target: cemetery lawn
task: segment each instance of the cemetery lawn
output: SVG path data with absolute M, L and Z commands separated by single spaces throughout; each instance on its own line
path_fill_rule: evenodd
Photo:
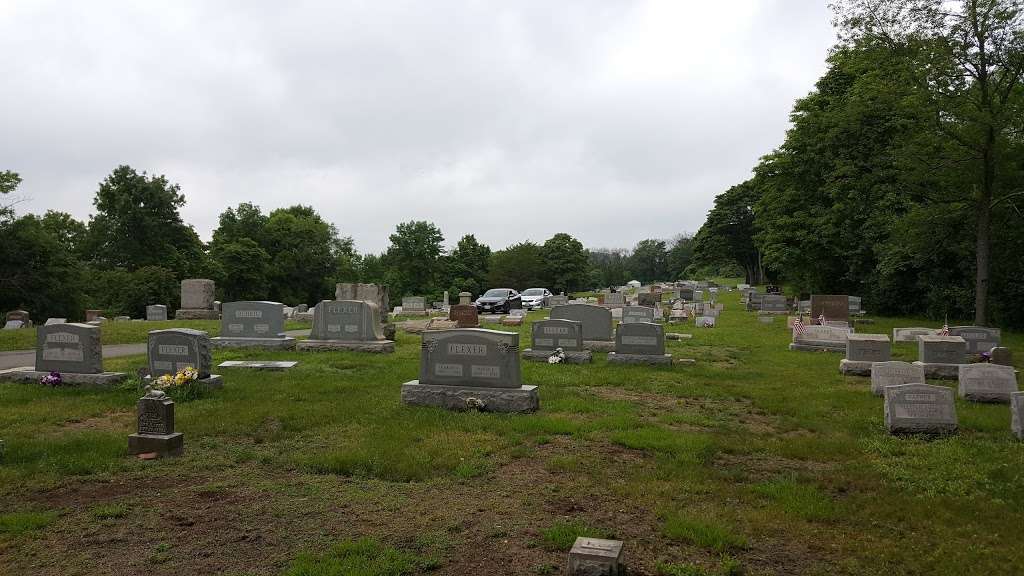
M 300 365 L 284 373 L 223 369 L 225 388 L 176 405 L 177 430 L 185 434 L 185 456 L 149 462 L 126 457 L 127 435 L 134 431 L 135 388 L 94 391 L 0 383 L 0 437 L 8 446 L 0 470 L 0 574 L 301 575 L 380 574 L 542 575 L 563 573 L 568 548 L 578 534 L 624 539 L 628 565 L 633 575 L 830 574 L 1010 575 L 1024 567 L 1024 444 L 1012 440 L 1008 406 L 957 403 L 960 434 L 937 440 L 889 437 L 883 428 L 882 400 L 869 394 L 869 379 L 839 375 L 841 354 L 790 352 L 784 316 L 767 326 L 739 308 L 737 293 L 722 295 L 727 308 L 714 329 L 669 325 L 669 330 L 694 334 L 691 340 L 668 341 L 669 353 L 698 363 L 664 368 L 608 365 L 602 353 L 588 366 L 523 363 L 523 382 L 541 386 L 541 411 L 531 415 L 456 413 L 401 405 L 400 385 L 418 376 L 419 336 L 399 332 L 396 354 L 217 351 L 213 359 L 297 359 Z M 917 319 L 879 319 L 858 331 L 890 334 L 894 326 L 935 326 Z M 146 359 L 141 356 L 106 360 L 107 370 L 135 371 Z M 1024 336 L 1004 331 L 1004 344 L 1024 358 Z M 915 360 L 913 344 L 894 344 L 894 359 Z M 528 343 L 529 325 L 519 329 Z
M 107 321 L 101 325 L 101 335 L 102 343 L 106 345 L 117 344 L 143 343 L 147 341 L 147 335 L 149 331 L 177 327 L 186 327 L 208 332 L 211 337 L 219 335 L 220 325 L 220 320 L 190 320 L 186 321 L 169 320 L 165 321 L 129 321 L 119 322 Z M 36 327 L 13 330 L 0 330 L 0 351 L 27 350 L 35 349 L 36 343 Z M 311 327 L 311 323 L 286 320 L 285 330 L 307 329 Z

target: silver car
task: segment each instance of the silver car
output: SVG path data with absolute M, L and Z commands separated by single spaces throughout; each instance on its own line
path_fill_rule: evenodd
M 529 288 L 521 293 L 522 299 L 522 306 L 524 309 L 531 310 L 548 307 L 552 294 L 547 288 Z

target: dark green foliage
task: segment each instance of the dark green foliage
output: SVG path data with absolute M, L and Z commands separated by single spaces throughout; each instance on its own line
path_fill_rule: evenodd
M 117 269 L 111 270 L 87 270 L 86 275 L 86 307 L 103 310 L 103 315 L 109 318 L 125 314 L 134 318 L 144 318 L 146 305 L 159 303 L 167 305 L 170 310 L 176 309 L 179 299 L 180 285 L 174 271 L 157 266 L 146 266 L 133 271 Z M 81 311 L 75 316 L 81 316 Z
M 540 253 L 544 264 L 544 285 L 555 293 L 563 292 L 567 293 L 583 289 L 587 284 L 588 269 L 587 254 L 581 242 L 570 235 L 565 233 L 558 233 L 544 243 L 541 247 Z M 522 285 L 520 289 L 525 289 L 532 286 Z
M 395 232 L 389 236 L 391 243 L 386 253 L 387 270 L 385 278 L 393 298 L 399 299 L 403 296 L 431 295 L 435 292 L 440 275 L 440 263 L 444 238 L 439 228 L 430 222 L 422 221 L 411 221 L 397 225 Z
M 512 288 L 518 290 L 543 285 L 545 266 L 541 247 L 529 241 L 513 245 L 505 249 L 492 253 L 489 272 L 487 279 L 489 288 Z
M 752 284 L 759 284 L 763 281 L 760 254 L 754 243 L 754 207 L 760 198 L 760 192 L 752 180 L 733 187 L 724 193 L 716 197 L 713 209 L 709 211 L 707 220 L 692 241 L 693 264 L 697 266 L 714 267 L 727 263 L 732 263 L 743 269 L 746 282 Z
M 26 309 L 36 321 L 44 321 L 47 317 L 54 316 L 80 319 L 84 313 L 82 288 L 83 268 L 78 260 L 61 240 L 48 230 L 43 220 L 33 215 L 27 215 L 12 221 L 0 221 L 0 281 L 0 308 L 4 311 L 15 309 Z
M 632 279 L 645 283 L 666 279 L 668 272 L 668 256 L 666 242 L 662 240 L 646 239 L 638 243 L 629 259 L 629 269 L 632 274 Z
M 454 298 L 463 290 L 477 296 L 487 289 L 486 282 L 490 265 L 491 249 L 486 245 L 479 243 L 473 234 L 467 234 L 460 239 L 456 247 L 447 258 L 448 262 L 447 271 L 450 279 L 447 283 L 450 298 Z

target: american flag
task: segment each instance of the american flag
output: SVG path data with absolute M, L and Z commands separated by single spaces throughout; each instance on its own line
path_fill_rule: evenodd
M 945 323 L 942 328 L 938 333 L 939 336 L 949 336 L 950 333 L 948 323 Z
M 793 324 L 793 336 L 794 340 L 800 337 L 804 332 L 805 328 L 804 324 L 800 318 L 797 318 Z
M 826 325 L 826 320 L 824 315 L 823 313 L 819 316 L 818 320 L 818 324 L 824 326 Z

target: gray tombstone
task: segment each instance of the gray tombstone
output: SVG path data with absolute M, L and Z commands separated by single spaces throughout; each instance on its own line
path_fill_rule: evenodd
M 420 296 L 402 297 L 402 308 L 404 314 L 427 314 L 426 303 L 426 299 Z
M 324 300 L 315 307 L 313 325 L 309 339 L 298 343 L 298 350 L 349 350 L 371 352 L 390 353 L 394 351 L 394 342 L 385 338 L 379 319 L 380 315 L 374 303 L 368 301 L 352 300 L 338 300 L 332 301 Z
M 568 576 L 625 576 L 626 570 L 623 561 L 623 541 L 601 539 L 581 536 L 577 538 L 570 551 L 568 561 Z
M 567 305 L 569 300 L 567 296 L 563 294 L 559 295 L 554 295 L 550 297 L 549 301 L 551 307 Z
M 459 305 L 470 305 L 472 300 L 472 294 L 468 292 L 459 292 Z
M 604 302 L 605 306 L 612 307 L 624 307 L 626 304 L 625 295 L 620 292 L 605 294 Z
M 800 330 L 793 329 L 793 342 L 789 345 L 790 350 L 809 351 L 822 351 L 845 352 L 850 331 L 846 328 L 816 325 L 806 325 Z
M 187 367 L 192 367 L 198 371 L 200 380 L 211 377 L 211 350 L 210 340 L 206 332 L 187 328 L 174 328 L 170 329 L 149 331 L 147 345 L 149 374 L 153 378 L 166 374 L 173 374 Z
M 144 397 L 138 401 L 137 410 L 137 433 L 129 436 L 128 453 L 132 455 L 150 453 L 155 453 L 160 456 L 180 456 L 183 451 L 183 434 L 175 432 L 174 419 L 174 401 L 161 391 L 149 389 Z
M 20 329 L 24 327 L 24 323 L 20 320 L 7 320 L 2 328 L 5 330 L 9 330 Z
M 917 342 L 918 336 L 926 335 L 931 336 L 936 335 L 936 330 L 931 328 L 919 327 L 910 327 L 908 328 L 893 328 L 893 342 Z
M 308 312 L 309 308 L 307 304 L 298 304 L 294 309 L 295 313 L 304 313 Z
M 782 295 L 765 294 L 761 299 L 761 311 L 771 313 L 788 313 L 789 310 L 786 297 Z
M 840 362 L 840 372 L 847 375 L 870 375 L 873 363 L 888 362 L 891 358 L 891 344 L 888 336 L 884 334 L 856 334 L 852 333 L 847 336 L 846 358 Z
M 562 362 L 573 364 L 580 364 L 592 362 L 592 352 L 584 348 L 582 333 L 582 324 L 577 321 L 560 319 L 547 319 L 534 322 L 531 327 L 531 348 L 523 350 L 523 359 L 541 362 L 547 362 L 553 351 L 561 348 L 563 355 Z
M 923 335 L 918 337 L 919 353 L 919 361 L 925 364 L 948 364 L 957 365 L 966 363 L 967 344 L 965 340 L 958 336 Z
M 44 325 L 49 326 L 57 324 L 65 324 L 68 320 L 65 318 L 56 318 L 52 317 L 47 319 Z
M 862 308 L 862 298 L 858 296 L 849 296 L 848 299 L 849 306 L 848 307 L 850 315 L 860 315 L 863 313 Z
M 638 305 L 642 307 L 655 307 L 660 305 L 661 297 L 661 293 L 648 292 L 644 293 L 638 293 Z
M 261 301 L 239 301 L 223 303 L 222 307 L 221 336 L 233 338 L 279 338 L 284 336 L 284 323 L 283 304 L 277 302 Z
M 184 320 L 201 319 L 215 319 L 219 318 L 219 313 L 215 308 L 215 284 L 213 280 L 205 279 L 186 279 L 181 281 L 181 306 L 176 312 L 176 319 Z
M 519 334 L 474 328 L 424 331 L 422 338 L 419 380 L 405 383 L 402 388 L 402 401 L 407 404 L 439 406 L 451 409 L 474 409 L 503 412 L 530 412 L 540 407 L 536 386 L 525 386 L 521 384 L 519 346 Z
M 389 291 L 386 285 L 355 283 L 336 283 L 335 300 L 339 301 L 346 300 L 358 300 L 371 302 L 376 305 L 381 316 L 381 323 L 387 323 L 388 319 L 388 312 L 391 308 L 389 302 Z
M 152 304 L 145 306 L 145 319 L 154 322 L 162 320 L 167 320 L 167 307 L 163 304 Z
M 805 315 L 809 315 L 811 311 L 811 305 L 810 300 L 799 300 L 798 303 L 798 314 Z
M 949 336 L 958 336 L 964 339 L 967 344 L 967 354 L 981 354 L 990 350 L 991 348 L 999 346 L 1001 342 L 1001 333 L 1000 329 L 977 326 L 956 326 L 949 329 Z
M 825 315 L 826 320 L 849 320 L 849 297 L 845 295 L 811 295 L 811 315 L 815 318 Z
M 645 306 L 625 306 L 623 309 L 621 321 L 623 323 L 646 322 L 655 322 L 656 317 L 654 308 Z
M 635 322 L 637 323 L 620 324 L 616 330 L 615 343 L 615 351 L 608 354 L 608 363 L 671 365 L 673 356 L 665 353 L 665 341 L 664 328 L 661 324 L 646 322 Z
M 612 325 L 612 315 L 610 310 L 600 306 L 588 304 L 568 304 L 552 308 L 550 315 L 551 319 L 565 319 L 578 321 L 582 323 L 582 335 L 587 347 L 592 350 L 596 348 L 606 351 L 610 349 L 613 338 Z M 604 347 L 601 343 L 607 343 Z
M 882 396 L 886 386 L 916 383 L 924 384 L 926 380 L 922 366 L 900 361 L 873 362 L 871 369 L 871 393 L 877 396 Z
M 903 384 L 884 387 L 884 421 L 889 432 L 893 434 L 909 433 L 946 434 L 957 432 L 957 421 L 953 390 L 947 387 L 924 384 Z
M 959 369 L 959 396 L 969 401 L 991 403 L 1009 403 L 1011 394 L 1018 391 L 1016 372 L 1013 367 L 984 363 L 961 365 Z
M 1011 407 L 1011 429 L 1018 440 L 1024 440 L 1024 392 L 1012 392 L 1010 401 Z
M 100 328 L 89 324 L 73 323 L 66 323 L 39 327 L 37 331 L 37 343 L 35 365 L 35 370 L 41 372 L 57 371 L 63 373 L 98 374 L 103 372 Z
M 1012 353 L 1010 349 L 1006 347 L 994 347 L 989 351 L 990 359 L 990 363 L 1008 366 L 1013 366 L 1012 357 Z

